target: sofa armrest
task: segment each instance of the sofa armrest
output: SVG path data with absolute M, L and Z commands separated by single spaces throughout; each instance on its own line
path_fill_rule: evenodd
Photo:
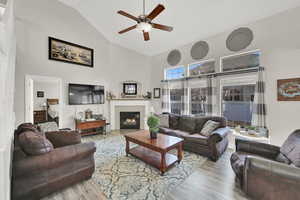
M 275 160 L 277 156 L 280 152 L 280 147 L 274 145 L 262 143 L 251 141 L 239 139 L 237 139 L 235 140 L 236 146 L 236 151 L 240 151 L 254 154 L 267 158 L 274 160 Z
M 208 140 L 211 141 L 218 142 L 222 140 L 227 137 L 230 132 L 231 132 L 230 128 L 226 127 L 222 128 L 219 128 L 214 131 L 213 132 L 209 137 Z
M 45 134 L 47 139 L 53 144 L 54 148 L 57 148 L 69 145 L 72 145 L 81 143 L 81 134 L 77 131 L 56 131 L 52 132 L 46 132 Z
M 93 141 L 88 143 L 84 143 L 73 145 L 67 146 L 60 148 L 55 149 L 48 153 L 36 156 L 28 156 L 20 160 L 13 162 L 13 177 L 24 176 L 29 176 L 33 174 L 39 173 L 41 171 L 50 169 L 55 168 L 69 162 L 79 160 L 86 157 L 92 156 L 96 150 L 95 144 Z
M 282 163 L 259 157 L 252 156 L 248 156 L 245 161 L 244 175 L 243 184 L 243 190 L 251 197 L 255 199 L 298 199 L 300 195 L 300 189 L 299 191 L 300 183 L 300 168 L 289 165 Z

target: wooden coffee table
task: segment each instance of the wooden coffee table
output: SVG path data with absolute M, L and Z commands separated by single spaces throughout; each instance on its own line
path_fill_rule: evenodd
M 176 137 L 166 135 L 162 134 L 158 134 L 157 139 L 151 139 L 149 131 L 143 130 L 141 131 L 134 132 L 125 135 L 126 143 L 126 155 L 130 154 L 138 158 L 152 166 L 153 166 L 160 170 L 162 175 L 172 166 L 177 162 L 180 163 L 183 157 L 182 153 L 182 149 L 183 139 Z M 173 149 L 177 149 L 177 156 L 169 153 L 166 153 Z M 130 142 L 139 145 L 130 149 Z

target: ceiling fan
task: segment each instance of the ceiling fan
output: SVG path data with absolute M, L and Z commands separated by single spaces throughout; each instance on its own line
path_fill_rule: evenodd
M 121 31 L 118 33 L 121 34 L 125 33 L 134 29 L 136 29 L 141 32 L 142 32 L 144 36 L 144 40 L 146 41 L 150 40 L 149 32 L 153 29 L 151 28 L 159 29 L 165 31 L 171 32 L 173 29 L 173 27 L 162 25 L 160 24 L 152 23 L 152 19 L 153 20 L 166 8 L 161 4 L 159 4 L 150 14 L 146 15 L 145 12 L 145 0 L 143 0 L 143 14 L 137 17 L 134 16 L 122 10 L 118 11 L 118 14 L 122 15 L 131 19 L 137 22 L 137 24 Z

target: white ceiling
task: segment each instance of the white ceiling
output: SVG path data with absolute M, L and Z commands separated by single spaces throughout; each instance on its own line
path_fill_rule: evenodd
M 123 10 L 135 16 L 142 14 L 142 0 L 59 0 L 71 6 L 77 10 L 111 42 L 146 55 L 153 55 L 170 50 L 179 46 L 211 36 L 231 29 L 237 26 L 242 25 L 274 15 L 281 12 L 295 7 L 300 6 L 300 0 L 146 0 L 146 9 L 148 14 L 158 3 L 163 3 L 166 8 L 153 22 L 159 23 L 175 27 L 171 33 L 153 29 L 150 35 L 150 41 L 145 42 L 141 33 L 134 30 L 122 35 L 117 34 L 119 31 L 135 24 L 133 20 L 117 14 L 117 10 Z

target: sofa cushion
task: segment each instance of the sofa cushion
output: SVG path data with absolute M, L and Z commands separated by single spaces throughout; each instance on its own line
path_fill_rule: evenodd
M 41 135 L 41 134 L 31 131 L 26 131 L 19 135 L 19 143 L 24 152 L 28 155 L 39 155 L 47 153 L 52 151 L 53 150 L 53 146 L 51 142 L 44 136 Z
M 159 133 L 167 134 L 173 131 L 174 130 L 169 128 L 163 127 L 159 127 Z
M 189 133 L 184 131 L 178 130 L 173 130 L 172 132 L 171 130 L 171 135 L 174 136 L 182 138 L 186 138 L 184 137 L 191 135 Z
M 201 135 L 208 137 L 213 133 L 213 131 L 217 129 L 218 127 L 219 129 L 220 124 L 219 122 L 211 121 L 213 120 L 208 120 L 204 125 L 201 131 L 200 132 Z
M 46 134 L 46 138 L 51 142 L 54 147 L 54 148 L 58 148 L 70 145 L 78 144 L 81 143 L 81 134 L 77 131 L 56 131 L 54 132 L 47 132 Z
M 198 144 L 207 145 L 208 143 L 208 138 L 199 134 L 190 134 L 192 135 L 188 135 L 183 138 L 187 141 L 186 142 L 200 143 Z
M 160 124 L 159 125 L 160 127 L 164 127 L 169 128 L 169 115 L 167 114 L 159 114 L 161 115 L 156 115 L 157 118 L 158 116 Z
M 179 124 L 178 129 L 186 132 L 191 133 L 189 134 L 195 133 L 196 123 L 196 118 L 188 116 L 181 116 L 179 120 Z
M 169 114 L 169 127 L 176 130 L 177 128 L 178 130 L 180 116 L 175 114 Z
M 300 129 L 295 131 L 291 134 L 289 136 L 282 146 L 281 145 L 280 151 L 283 155 L 291 161 L 295 166 L 300 167 Z

